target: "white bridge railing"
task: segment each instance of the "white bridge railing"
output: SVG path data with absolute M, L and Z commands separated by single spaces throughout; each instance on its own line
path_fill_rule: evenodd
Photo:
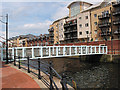
M 14 55 L 17 56 L 25 57 L 29 56 L 31 59 L 42 58 L 46 58 L 59 57 L 74 56 L 84 55 L 88 55 L 103 54 L 107 54 L 107 46 L 35 46 L 31 47 L 15 47 L 7 49 L 9 50 L 9 56 L 10 58 L 10 54 L 14 60 Z M 5 48 L 1 48 L 1 59 L 2 61 L 5 57 L 5 50 L 6 52 Z M 24 57 L 23 59 L 25 59 Z

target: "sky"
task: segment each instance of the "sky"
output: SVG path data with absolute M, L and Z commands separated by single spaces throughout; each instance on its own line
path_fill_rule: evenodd
M 0 20 L 5 21 L 5 16 L 8 12 L 9 16 L 9 38 L 12 37 L 20 35 L 30 34 L 37 35 L 44 34 L 48 34 L 49 25 L 53 23 L 52 22 L 60 18 L 67 16 L 69 13 L 69 11 L 67 7 L 73 0 L 18 0 L 20 1 L 14 0 L 5 0 L 0 3 L 0 16 L 2 16 L 4 17 L 0 17 Z M 0 21 L 0 36 L 4 37 L 5 39 L 5 24 L 2 24 Z M 103 1 L 101 0 L 82 0 L 84 1 L 92 3 L 97 3 Z

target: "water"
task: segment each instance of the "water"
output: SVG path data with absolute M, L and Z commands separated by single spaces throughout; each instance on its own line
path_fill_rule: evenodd
M 92 62 L 86 62 L 80 61 L 80 60 L 76 58 L 77 59 L 73 58 L 75 59 L 69 58 L 57 58 L 53 60 L 54 66 L 54 67 L 60 74 L 65 73 L 67 76 L 67 81 L 69 82 L 71 86 L 73 86 L 72 81 L 73 79 L 76 83 L 77 87 L 82 88 L 118 88 L 118 68 L 119 70 L 118 64 L 108 63 Z
M 54 68 L 61 76 L 63 72 L 64 73 L 65 73 L 67 77 L 66 77 L 68 82 L 72 87 L 73 85 L 72 80 L 74 80 L 75 81 L 78 88 L 118 88 L 118 83 L 119 85 L 118 80 L 119 78 L 118 77 L 119 65 L 118 64 L 108 63 L 92 62 L 88 62 L 82 61 L 78 58 L 53 58 L 55 59 L 51 59 L 41 60 L 43 61 L 47 63 L 48 63 L 48 61 L 52 60 L 53 62 Z M 37 66 L 37 63 L 32 63 L 36 66 Z M 43 68 L 46 66 L 42 65 L 41 68 Z M 48 71 L 46 70 L 45 70 L 46 72 Z M 43 69 L 42 71 L 44 71 Z

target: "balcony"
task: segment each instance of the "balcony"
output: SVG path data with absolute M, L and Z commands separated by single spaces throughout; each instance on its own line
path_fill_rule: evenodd
M 54 34 L 49 34 L 50 37 L 54 37 Z
M 48 29 L 49 32 L 53 32 L 54 30 L 54 28 L 52 28 Z
M 77 22 L 73 22 L 75 23 L 70 23 L 70 26 L 77 25 Z
M 116 2 L 112 2 L 113 7 L 115 7 L 120 6 L 120 1 Z
M 108 22 L 107 22 L 105 23 L 98 24 L 98 26 L 99 28 L 108 27 L 112 24 Z
M 120 20 L 115 20 L 117 21 L 113 21 L 113 24 L 116 25 L 120 25 Z
M 72 39 L 77 39 L 77 35 L 75 36 L 73 36 Z
M 115 16 L 120 15 L 120 10 L 116 10 L 118 11 L 113 12 L 113 16 Z
M 64 24 L 64 28 L 68 28 L 66 27 L 77 25 L 77 20 L 73 21 L 69 21 L 68 23 Z
M 69 24 L 64 24 L 64 28 L 69 27 L 71 25 Z
M 67 30 L 63 32 L 66 34 L 70 33 L 70 30 Z
M 110 14 L 106 14 L 104 15 L 100 15 L 99 14 L 98 19 L 101 19 L 110 18 Z
M 68 40 L 72 39 L 72 37 L 66 37 L 63 39 Z
M 54 42 L 54 39 L 50 39 L 49 42 Z
M 120 29 L 116 30 L 114 33 L 115 35 L 119 35 L 120 33 Z
M 108 31 L 107 34 L 107 36 L 110 36 L 111 34 L 112 33 Z

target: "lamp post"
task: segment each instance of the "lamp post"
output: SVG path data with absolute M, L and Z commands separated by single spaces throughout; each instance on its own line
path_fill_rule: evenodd
M 6 22 L 4 22 L 0 20 L 2 23 L 6 24 L 6 64 L 8 64 L 8 14 L 6 14 Z M 2 17 L 3 17 L 3 16 L 2 15 Z

